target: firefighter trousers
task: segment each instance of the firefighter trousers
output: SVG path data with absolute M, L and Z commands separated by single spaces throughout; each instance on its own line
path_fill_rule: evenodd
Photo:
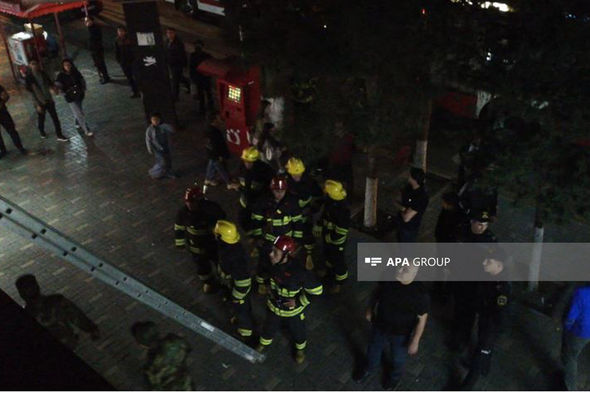
M 306 348 L 306 336 L 305 317 L 303 312 L 291 317 L 282 317 L 276 314 L 269 309 L 267 309 L 265 322 L 263 328 L 259 341 L 261 345 L 268 346 L 272 344 L 274 336 L 279 329 L 282 323 L 286 324 L 293 339 L 296 350 L 302 350 Z
M 272 243 L 265 241 L 262 246 L 258 248 L 259 255 L 257 268 L 255 277 L 257 284 L 268 284 L 270 277 L 270 270 L 272 265 L 270 261 L 270 257 L 269 255 L 272 249 Z
M 334 278 L 337 284 L 342 284 L 348 277 L 348 271 L 344 254 L 344 245 L 337 245 L 326 243 L 324 241 L 324 252 L 326 263 L 326 267 L 333 272 Z
M 212 283 L 214 279 L 212 269 L 212 259 L 210 255 L 206 254 L 200 254 L 192 253 L 192 257 L 197 266 L 197 275 L 199 279 L 205 283 Z
M 247 297 L 241 301 L 233 300 L 232 305 L 233 311 L 232 309 L 233 315 L 237 320 L 237 330 L 239 335 L 243 337 L 251 337 L 253 332 L 253 326 L 252 311 L 251 304 L 249 296 L 245 296 Z

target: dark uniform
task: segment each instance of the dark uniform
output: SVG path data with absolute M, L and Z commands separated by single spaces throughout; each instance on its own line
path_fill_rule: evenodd
M 181 391 L 188 391 L 193 390 L 192 383 L 192 379 L 187 370 L 186 363 L 187 356 L 191 349 L 186 340 L 174 334 L 169 334 L 161 339 L 156 346 L 148 351 L 147 361 L 144 367 L 144 372 L 152 389 L 160 391 L 164 390 Z
M 178 36 L 177 36 L 171 41 L 167 39 L 166 46 L 166 56 L 171 75 L 172 95 L 175 101 L 178 100 L 180 82 L 184 84 L 186 88 L 190 91 L 190 84 L 187 78 L 183 75 L 183 71 L 187 64 L 187 58 L 184 44 Z
M 289 193 L 295 196 L 298 201 L 298 206 L 302 209 L 303 217 L 302 223 L 303 225 L 303 242 L 307 252 L 311 253 L 313 249 L 314 239 L 312 230 L 313 224 L 313 216 L 319 209 L 316 202 L 322 197 L 323 193 L 319 185 L 310 176 L 305 173 L 302 176 L 300 181 L 295 181 L 290 175 L 287 179 L 288 189 Z
M 26 303 L 25 310 L 53 335 L 57 339 L 70 348 L 73 349 L 77 346 L 79 338 L 76 329 L 92 334 L 97 332 L 98 328 L 75 304 L 59 294 L 44 296 L 42 295 L 33 301 Z
M 123 37 L 117 37 L 115 41 L 115 53 L 116 59 L 120 66 L 132 90 L 133 96 L 138 96 L 139 92 L 135 78 L 133 69 L 134 61 L 133 49 L 134 45 L 132 40 L 126 35 Z
M 245 231 L 249 230 L 251 215 L 251 210 L 253 205 L 259 197 L 267 192 L 270 183 L 275 173 L 273 169 L 267 164 L 259 160 L 258 160 L 253 163 L 252 169 L 246 169 L 246 167 L 242 165 L 242 172 L 240 178 L 240 198 L 239 200 L 241 207 L 239 214 L 239 223 Z
M 209 283 L 213 280 L 212 273 L 211 262 L 217 262 L 217 250 L 215 238 L 212 232 L 217 220 L 225 218 L 226 214 L 218 204 L 212 201 L 205 199 L 200 199 L 197 203 L 196 209 L 192 211 L 185 206 L 178 211 L 174 227 L 175 235 L 175 243 L 176 247 L 188 247 L 198 267 L 197 273 L 199 278 L 205 283 Z
M 306 295 L 321 295 L 324 288 L 313 273 L 305 270 L 301 261 L 293 260 L 287 263 L 270 266 L 270 294 L 267 300 L 267 310 L 265 323 L 259 341 L 262 346 L 267 346 L 271 344 L 276 333 L 282 322 L 286 323 L 294 340 L 296 350 L 303 350 L 306 346 L 306 333 L 304 309 L 311 303 Z M 290 300 L 295 300 L 295 306 L 291 308 L 287 305 Z
M 297 199 L 292 195 L 286 194 L 281 200 L 277 202 L 274 195 L 270 194 L 260 199 L 252 208 L 251 221 L 251 229 L 248 234 L 254 239 L 258 239 L 262 241 L 259 247 L 259 259 L 256 277 L 257 284 L 264 284 L 268 279 L 270 265 L 269 254 L 277 237 L 281 235 L 287 235 L 297 240 L 301 241 L 303 237 L 303 221 L 302 210 L 299 208 Z
M 197 94 L 199 102 L 199 112 L 204 113 L 208 110 L 210 111 L 213 107 L 214 103 L 211 91 L 211 77 L 201 74 L 197 69 L 202 62 L 212 57 L 209 53 L 205 52 L 198 44 L 193 53 L 191 53 L 189 60 L 189 74 L 192 81 L 197 86 Z
M 104 57 L 104 50 L 103 43 L 102 32 L 100 27 L 93 23 L 92 25 L 88 26 L 89 36 L 89 48 L 95 66 L 98 72 L 101 83 L 107 83 L 110 79 Z
M 469 179 L 458 192 L 459 202 L 459 206 L 467 218 L 473 211 L 487 211 L 491 217 L 497 217 L 498 193 L 496 188 L 489 186 L 483 186 L 476 176 L 470 179 Z
M 503 327 L 506 316 L 506 311 L 511 293 L 511 282 L 501 281 L 478 282 L 475 294 L 476 303 L 470 321 L 467 321 L 470 331 L 474 324 L 476 314 L 479 315 L 478 321 L 477 342 L 471 363 L 469 371 L 461 386 L 462 390 L 472 390 L 475 383 L 480 375 L 486 376 L 489 372 L 491 362 L 491 358 L 496 340 Z M 503 272 L 499 275 L 498 280 L 503 280 Z
M 404 222 L 401 216 L 401 211 L 399 217 L 400 227 L 398 233 L 398 242 L 415 242 L 417 237 L 423 215 L 428 205 L 429 198 L 423 185 L 414 190 L 409 184 L 407 187 L 402 190 L 402 196 L 401 205 L 406 208 L 409 208 L 417 212 L 408 222 Z
M 19 135 L 16 130 L 14 122 L 11 116 L 6 107 L 6 103 L 10 97 L 4 87 L 0 85 L 0 126 L 8 133 L 11 138 L 13 142 L 14 146 L 22 152 L 26 152 L 23 146 Z M 6 152 L 6 148 L 0 131 L 0 159 Z
M 351 214 L 346 200 L 337 201 L 330 198 L 326 198 L 320 221 L 322 229 L 323 247 L 324 255 L 326 263 L 326 267 L 334 272 L 334 277 L 337 284 L 342 284 L 348 277 L 348 271 L 346 261 L 344 255 L 344 249 L 347 241 L 351 218 Z
M 232 301 L 234 317 L 237 319 L 238 333 L 243 337 L 250 337 L 252 334 L 253 325 L 251 305 L 249 295 L 251 288 L 252 281 L 250 275 L 247 256 L 245 251 L 240 243 L 230 244 L 223 242 L 219 242 L 218 252 L 219 258 L 218 272 L 220 281 L 222 285 L 229 293 L 228 297 Z

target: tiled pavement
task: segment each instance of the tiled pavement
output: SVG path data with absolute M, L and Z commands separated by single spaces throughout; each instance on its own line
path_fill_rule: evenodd
M 194 102 L 185 94 L 178 111 L 187 127 L 177 133 L 173 163 L 182 176 L 176 180 L 153 181 L 146 174 L 153 160 L 145 151 L 143 139 L 144 125 L 141 102 L 127 98 L 128 90 L 122 82 L 99 86 L 87 52 L 80 50 L 76 60 L 90 87 L 85 104 L 90 126 L 96 133 L 93 138 L 82 137 L 73 130 L 70 112 L 61 98 L 57 99 L 60 117 L 71 142 L 63 144 L 55 141 L 52 125 L 48 125 L 49 138 L 41 141 L 36 130 L 34 114 L 23 89 L 12 83 L 3 51 L 0 58 L 0 82 L 8 88 L 12 96 L 9 106 L 25 144 L 34 153 L 27 158 L 16 154 L 7 140 L 11 154 L 0 161 L 0 194 L 15 202 L 103 257 L 217 326 L 229 330 L 227 311 L 216 296 L 205 296 L 199 292 L 190 255 L 173 249 L 172 228 L 175 211 L 181 204 L 182 190 L 204 171 L 205 160 L 202 140 L 203 123 L 193 116 Z M 166 319 L 153 311 L 5 230 L 0 228 L 0 287 L 20 303 L 13 283 L 20 274 L 35 273 L 45 293 L 60 292 L 80 305 L 100 327 L 103 337 L 96 343 L 84 338 L 76 353 L 118 389 L 137 390 L 146 388 L 140 372 L 143 353 L 134 343 L 129 332 L 130 325 L 137 320 L 153 319 L 165 330 L 184 334 L 191 343 L 190 367 L 198 389 L 215 390 L 375 390 L 381 388 L 377 375 L 361 387 L 350 380 L 355 360 L 365 349 L 368 325 L 361 317 L 371 289 L 369 284 L 355 282 L 354 272 L 347 290 L 339 297 L 313 299 L 307 315 L 309 336 L 308 361 L 298 366 L 290 358 L 290 346 L 287 336 L 277 339 L 264 364 L 254 366 Z M 510 330 L 500 342 L 490 376 L 478 385 L 478 389 L 552 389 L 551 376 L 556 367 L 559 336 L 551 320 L 515 304 Z M 443 343 L 449 310 L 438 306 L 428 325 L 419 354 L 410 361 L 400 389 L 438 390 L 446 386 L 452 360 Z M 238 195 L 213 189 L 211 198 L 222 203 L 233 218 Z M 347 251 L 351 267 L 355 257 L 355 243 L 368 238 L 353 231 L 352 241 Z M 425 218 L 425 227 L 431 226 L 436 215 L 437 199 L 433 198 L 432 207 Z M 112 76 L 121 81 L 122 75 L 109 53 L 108 63 Z M 263 311 L 262 300 L 255 296 L 255 312 L 260 322 Z M 76 24 L 65 27 L 75 33 Z

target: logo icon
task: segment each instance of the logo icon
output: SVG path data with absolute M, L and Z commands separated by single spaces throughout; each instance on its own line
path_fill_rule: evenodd
M 365 257 L 365 264 L 370 264 L 370 266 L 374 267 L 382 263 L 382 258 L 380 257 Z

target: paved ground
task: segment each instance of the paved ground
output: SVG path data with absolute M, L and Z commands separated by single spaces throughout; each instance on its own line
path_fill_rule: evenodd
M 63 144 L 55 140 L 52 125 L 48 126 L 49 139 L 41 140 L 36 129 L 34 113 L 24 90 L 12 82 L 4 53 L 0 58 L 0 83 L 7 87 L 12 97 L 9 106 L 25 144 L 34 154 L 21 158 L 7 141 L 11 154 L 0 161 L 0 193 L 108 260 L 217 326 L 229 330 L 228 315 L 218 298 L 199 293 L 195 269 L 188 254 L 173 250 L 172 228 L 175 211 L 180 206 L 183 189 L 204 172 L 205 159 L 202 138 L 204 123 L 193 115 L 194 103 L 188 95 L 183 95 L 179 110 L 181 120 L 189 126 L 177 133 L 173 162 L 181 177 L 176 180 L 153 181 L 146 174 L 153 160 L 145 151 L 143 136 L 145 125 L 140 101 L 129 99 L 122 75 L 109 52 L 107 60 L 112 76 L 120 82 L 100 87 L 86 50 L 75 50 L 76 60 L 90 87 L 84 104 L 91 128 L 97 132 L 93 138 L 81 137 L 73 128 L 70 112 L 61 98 L 57 99 L 60 117 L 71 142 Z M 138 390 L 147 388 L 140 373 L 143 352 L 135 346 L 128 329 L 137 320 L 153 319 L 165 330 L 177 332 L 187 337 L 193 348 L 190 367 L 199 390 L 374 390 L 381 388 L 377 375 L 361 387 L 351 380 L 351 371 L 365 348 L 369 325 L 361 318 L 372 285 L 356 282 L 354 273 L 348 288 L 341 296 L 314 298 L 307 314 L 309 337 L 308 361 L 298 366 L 291 360 L 288 336 L 278 339 L 269 352 L 266 363 L 254 366 L 185 329 L 12 234 L 0 228 L 0 287 L 19 302 L 13 281 L 23 273 L 35 273 L 45 293 L 60 292 L 78 303 L 100 326 L 103 336 L 97 343 L 84 339 L 75 352 L 119 390 Z M 490 376 L 476 387 L 488 390 L 553 389 L 560 335 L 551 319 L 516 304 L 513 309 L 510 327 L 500 342 Z M 438 390 L 447 385 L 453 360 L 444 346 L 449 310 L 444 305 L 437 305 L 429 322 L 419 354 L 410 361 L 400 389 L 415 390 Z M 501 221 L 496 231 L 503 238 L 528 235 L 530 228 L 522 229 L 522 221 Z M 234 218 L 238 195 L 218 189 L 212 191 L 211 198 L 220 201 Z M 352 270 L 357 242 L 369 239 L 354 231 L 347 252 Z M 424 224 L 430 229 L 438 212 L 438 198 L 434 196 Z M 512 210 L 502 201 L 502 217 L 530 217 L 529 213 Z M 263 310 L 262 299 L 255 297 L 255 312 L 259 323 Z M 79 24 L 65 27 L 80 42 Z M 382 200 L 386 201 L 388 187 L 382 187 Z M 424 230 L 423 239 L 431 237 L 430 230 Z M 585 374 L 584 386 L 590 386 Z M 588 370 L 587 361 L 581 370 Z

